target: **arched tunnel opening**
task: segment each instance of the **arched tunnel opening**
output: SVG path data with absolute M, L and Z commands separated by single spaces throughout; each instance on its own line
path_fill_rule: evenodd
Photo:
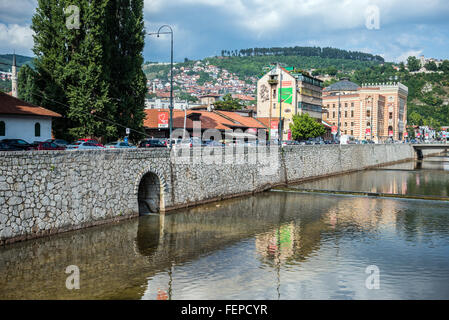
M 418 160 L 423 160 L 424 158 L 424 157 L 423 153 L 421 149 L 416 149 L 417 157 Z
M 139 184 L 138 197 L 139 215 L 141 216 L 158 213 L 160 212 L 161 193 L 160 180 L 158 176 L 154 173 L 150 172 L 143 176 Z

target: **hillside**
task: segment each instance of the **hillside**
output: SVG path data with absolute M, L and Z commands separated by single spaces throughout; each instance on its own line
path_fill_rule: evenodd
M 206 58 L 199 61 L 204 65 L 212 65 L 237 75 L 247 82 L 254 82 L 266 71 L 270 64 L 275 62 L 309 71 L 315 76 L 325 76 L 331 80 L 325 81 L 325 86 L 337 81 L 342 77 L 349 77 L 351 81 L 358 83 L 377 83 L 399 81 L 409 87 L 408 108 L 408 114 L 409 124 L 416 125 L 428 125 L 432 127 L 449 126 L 449 69 L 447 65 L 436 72 L 430 73 L 412 73 L 407 70 L 404 65 L 387 62 L 383 63 L 375 59 L 369 60 L 334 58 L 325 58 L 318 56 L 288 56 L 278 55 L 244 56 L 236 50 L 231 56 Z M 149 79 L 159 78 L 165 81 L 168 79 L 170 65 L 144 65 L 144 71 Z M 189 68 L 195 65 L 195 61 L 187 61 L 176 64 L 176 71 L 182 67 Z M 202 79 L 209 80 L 205 75 L 197 73 Z
M 13 54 L 7 54 L 3 55 L 0 55 L 0 71 L 7 72 L 11 71 L 11 66 L 13 58 Z M 32 63 L 33 58 L 25 56 L 20 55 L 16 55 L 16 60 L 17 64 L 19 67 L 24 64 L 27 64 L 31 65 Z
M 13 55 L 11 54 L 8 54 L 4 55 L 0 55 L 0 71 L 5 72 L 10 72 L 12 63 Z M 17 55 L 16 56 L 16 60 L 17 64 L 19 67 L 25 64 L 33 65 L 32 64 L 32 62 L 33 58 L 25 56 Z M 9 80 L 2 80 L 0 77 L 0 91 L 7 92 L 11 91 L 11 81 Z

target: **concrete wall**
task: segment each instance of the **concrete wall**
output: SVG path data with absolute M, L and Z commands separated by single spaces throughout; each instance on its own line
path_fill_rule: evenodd
M 148 191 L 159 192 L 159 208 L 163 211 L 265 190 L 270 187 L 314 177 L 336 174 L 413 158 L 415 153 L 410 145 L 330 145 L 326 146 L 292 146 L 281 149 L 253 148 L 245 150 L 210 148 L 188 150 L 186 154 L 170 153 L 167 149 L 155 150 L 116 150 L 11 152 L 0 154 L 0 244 L 51 234 L 134 217 L 139 214 L 139 194 L 152 204 L 157 206 L 157 197 L 138 189 L 147 186 Z M 143 179 L 153 172 L 160 180 Z

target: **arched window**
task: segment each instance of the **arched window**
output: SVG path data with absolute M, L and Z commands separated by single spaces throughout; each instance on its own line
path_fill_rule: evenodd
M 0 136 L 5 136 L 6 134 L 6 128 L 5 123 L 4 121 L 0 121 Z
M 36 137 L 40 137 L 41 135 L 41 127 L 40 123 L 36 123 L 35 126 L 35 135 Z

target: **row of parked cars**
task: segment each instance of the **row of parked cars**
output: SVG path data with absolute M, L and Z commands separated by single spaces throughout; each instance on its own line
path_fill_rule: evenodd
M 81 139 L 71 143 L 61 139 L 50 139 L 42 142 L 38 141 L 30 143 L 22 139 L 4 139 L 0 141 L 0 151 L 17 151 L 40 150 L 81 150 L 104 149 L 137 148 L 129 143 L 119 141 L 111 142 L 105 145 L 104 145 L 93 139 Z

